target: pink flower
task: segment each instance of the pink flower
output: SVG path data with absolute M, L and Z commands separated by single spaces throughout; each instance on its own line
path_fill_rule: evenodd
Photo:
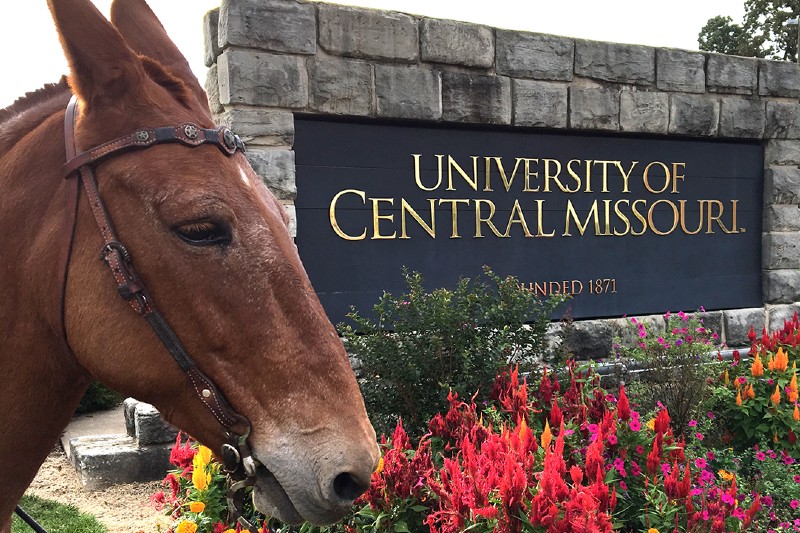
M 691 427 L 696 427 L 697 425 L 697 421 L 693 419 L 689 421 L 688 426 Z
M 616 445 L 618 441 L 618 440 L 616 435 L 612 433 L 613 434 L 609 434 L 607 438 L 608 442 L 612 445 Z M 788 463 L 786 464 L 790 464 L 792 463 Z
M 760 451 L 755 454 L 755 458 L 760 461 L 764 461 L 766 458 L 766 454 L 763 452 Z
M 694 462 L 695 466 L 699 469 L 705 469 L 707 465 L 707 463 L 705 459 L 701 458 L 697 458 Z
M 800 501 L 796 500 L 798 499 L 794 499 L 790 501 L 790 507 L 793 509 L 797 509 L 800 505 Z
M 695 438 L 702 441 L 704 439 L 704 435 L 703 434 L 698 432 L 699 433 L 695 433 Z
M 637 432 L 641 429 L 641 424 L 639 418 L 633 419 L 633 417 L 629 423 L 629 426 L 632 431 Z

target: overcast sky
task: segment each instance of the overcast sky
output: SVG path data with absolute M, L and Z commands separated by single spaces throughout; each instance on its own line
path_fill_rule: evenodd
M 742 21 L 744 0 L 481 0 L 349 0 L 337 2 L 399 11 L 420 15 L 473 22 L 497 27 L 608 41 L 697 50 L 697 35 L 707 20 L 716 15 L 730 15 L 737 23 Z M 27 91 L 33 91 L 48 82 L 54 82 L 67 70 L 45 0 L 3 0 L 0 28 L 4 62 L 0 79 L 0 108 L 5 107 Z M 173 39 L 189 60 L 199 78 L 204 79 L 202 21 L 204 13 L 220 4 L 220 0 L 149 0 L 150 4 Z M 107 15 L 111 0 L 93 0 L 100 10 Z

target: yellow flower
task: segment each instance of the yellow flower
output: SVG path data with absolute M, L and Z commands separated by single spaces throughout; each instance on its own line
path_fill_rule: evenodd
M 647 428 L 654 432 L 655 429 L 655 419 L 650 419 L 646 424 Z
M 723 378 L 723 382 L 725 386 L 728 386 L 730 383 L 729 373 L 727 369 L 724 371 Z
M 552 433 L 549 425 L 549 421 L 546 420 L 544 430 L 541 436 L 541 445 L 544 449 L 548 447 L 552 440 Z
M 225 533 L 236 533 L 235 529 L 229 528 L 222 532 Z
M 202 469 L 195 468 L 192 473 L 192 482 L 196 489 L 202 491 L 207 489 L 211 481 L 211 473 L 206 473 L 204 468 Z
M 377 475 L 379 474 L 383 471 L 384 465 L 384 459 L 385 458 L 381 457 L 377 466 L 373 474 Z
M 652 527 L 647 530 L 647 533 L 659 533 L 659 532 L 656 528 L 652 528 Z
M 204 446 L 200 445 L 193 459 L 193 464 L 194 468 L 199 468 L 203 469 L 211 462 L 212 454 L 211 450 Z
M 205 504 L 202 502 L 191 502 L 189 505 L 189 510 L 193 513 L 201 513 L 203 512 L 205 508 Z
M 178 526 L 175 533 L 195 533 L 197 530 L 197 524 L 189 521 L 183 520 Z

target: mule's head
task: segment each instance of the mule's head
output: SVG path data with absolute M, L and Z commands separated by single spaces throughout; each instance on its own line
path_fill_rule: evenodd
M 95 168 L 101 193 L 120 238 L 132 255 L 133 264 L 162 312 L 200 369 L 216 383 L 236 412 L 248 418 L 253 428 L 248 442 L 260 466 L 254 499 L 259 510 L 288 522 L 328 523 L 337 520 L 367 486 L 378 459 L 376 440 L 344 348 L 315 295 L 288 231 L 285 209 L 262 184 L 240 152 L 230 157 L 214 146 L 160 145 L 101 161 Z M 74 135 L 81 151 L 144 127 L 170 126 L 188 122 L 211 128 L 212 122 L 204 93 L 183 58 L 143 0 L 115 0 L 110 24 L 88 0 L 48 0 L 70 67 L 70 84 L 81 105 Z M 124 393 L 154 404 L 172 422 L 215 450 L 225 441 L 225 429 L 203 405 L 188 380 L 148 326 L 116 293 L 113 280 L 98 256 L 101 241 L 84 195 L 80 202 L 73 257 L 69 268 L 65 313 L 67 337 L 79 362 L 93 375 Z

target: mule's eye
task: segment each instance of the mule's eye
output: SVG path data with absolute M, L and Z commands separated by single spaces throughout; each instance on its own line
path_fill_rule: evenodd
M 173 231 L 185 242 L 191 245 L 197 246 L 218 245 L 225 245 L 230 243 L 231 239 L 231 233 L 229 227 L 222 223 L 207 221 L 201 221 L 185 224 L 174 228 Z

